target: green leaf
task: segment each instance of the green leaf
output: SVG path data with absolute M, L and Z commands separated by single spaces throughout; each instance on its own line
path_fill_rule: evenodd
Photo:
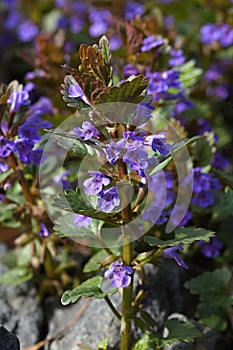
M 21 222 L 16 220 L 14 216 L 15 212 L 16 212 L 17 204 L 13 203 L 8 204 L 1 202 L 0 203 L 0 224 L 1 222 L 2 226 L 7 227 L 17 228 L 21 226 L 22 226 L 22 224 Z
M 195 67 L 196 62 L 194 61 L 196 60 L 189 60 L 189 61 L 184 63 L 183 65 L 179 66 L 179 71 L 181 72 L 180 79 L 183 83 L 184 88 L 188 88 L 193 86 L 200 78 L 202 74 L 202 69 Z
M 149 347 L 150 337 L 148 334 L 144 334 L 141 339 L 136 342 L 133 347 L 132 350 L 148 350 Z
M 102 282 L 102 277 L 98 276 L 92 277 L 94 278 L 89 279 L 78 286 L 72 290 L 67 290 L 63 295 L 61 301 L 63 305 L 65 305 L 76 302 L 76 301 L 82 297 L 86 298 L 93 297 L 98 299 L 102 299 L 109 295 L 115 294 L 118 290 L 117 288 L 114 288 L 107 292 L 103 292 L 101 288 Z
M 21 284 L 25 282 L 30 280 L 33 276 L 33 274 L 30 268 L 20 266 L 13 268 L 4 273 L 0 276 L 0 283 L 4 285 L 9 285 L 16 286 Z
M 180 227 L 174 230 L 175 237 L 174 239 L 164 240 L 162 240 L 156 237 L 152 236 L 144 236 L 144 239 L 149 245 L 164 248 L 170 246 L 175 246 L 181 244 L 190 244 L 196 241 L 200 240 L 205 242 L 209 242 L 210 238 L 210 237 L 214 236 L 214 232 L 203 228 L 187 227 Z
M 100 267 L 100 264 L 98 262 L 104 259 L 108 256 L 108 253 L 103 249 L 102 249 L 92 256 L 90 260 L 86 263 L 83 269 L 84 274 L 85 273 L 88 273 L 96 271 L 98 271 Z
M 90 140 L 88 140 L 84 142 L 82 140 L 78 140 L 76 135 L 75 134 L 71 132 L 67 133 L 61 133 L 56 131 L 50 130 L 47 131 L 51 133 L 56 137 L 57 141 L 58 139 L 58 144 L 62 147 L 73 151 L 81 155 L 86 154 L 94 155 L 96 152 L 95 147 L 98 147 Z
M 97 237 L 100 230 L 103 225 L 103 221 L 95 220 L 93 219 L 90 225 L 86 226 L 82 226 L 78 227 L 73 223 L 73 220 L 74 214 L 68 213 L 65 215 L 60 217 L 56 220 L 56 224 L 55 228 L 57 232 L 58 235 L 64 237 L 69 237 L 73 238 L 78 237 L 90 237 L 92 238 Z
M 142 318 L 146 323 L 148 326 L 149 327 L 154 327 L 158 324 L 157 323 L 151 316 L 147 311 L 142 310 L 141 312 L 140 310 L 140 314 Z
M 110 88 L 108 93 L 104 94 L 102 94 L 96 102 L 98 104 L 110 102 L 122 102 L 137 103 L 141 102 L 144 98 L 144 96 L 140 96 L 141 93 L 147 88 L 148 82 L 143 75 L 139 75 L 130 80 L 131 81 L 128 80 L 124 82 L 118 87 L 115 86 Z
M 195 338 L 203 337 L 201 333 L 192 322 L 183 322 L 179 320 L 175 319 L 170 319 L 165 321 L 165 327 L 167 327 L 169 332 L 167 337 L 163 340 L 164 344 L 171 344 L 175 342 L 177 340 L 190 343 L 190 342 L 194 342 Z
M 106 36 L 102 36 L 99 41 L 99 47 L 102 55 L 104 59 L 104 63 L 106 64 L 110 64 L 111 57 L 110 48 L 108 40 Z
M 215 148 L 214 144 L 215 142 L 214 138 L 215 136 L 213 132 L 205 133 L 205 137 L 203 137 L 196 142 L 193 148 L 193 153 L 194 157 L 198 164 L 198 166 L 203 167 L 210 164 L 212 160 L 214 152 L 215 152 Z
M 191 279 L 191 280 L 185 283 L 185 287 L 190 289 L 190 290 L 192 294 L 209 295 L 210 291 L 212 293 L 221 294 L 226 291 L 227 284 L 229 283 L 231 276 L 231 272 L 226 267 L 224 268 L 215 270 L 215 271 L 210 272 L 206 272 L 199 276 Z
M 64 194 L 66 199 L 66 202 L 63 197 L 59 195 L 53 198 L 53 205 L 59 208 L 64 210 L 69 211 L 87 216 L 97 220 L 100 220 L 114 224 L 119 227 L 122 223 L 121 216 L 117 214 L 120 213 L 120 209 L 114 213 L 109 214 L 104 212 L 102 212 L 95 208 L 96 206 L 96 202 L 97 198 L 94 196 L 90 196 L 86 199 L 80 192 L 78 187 L 76 191 L 70 190 L 65 190 Z M 92 203 L 89 201 L 92 200 Z
M 102 56 L 104 60 L 104 67 L 101 69 L 105 68 L 105 70 L 103 73 L 103 74 L 105 77 L 105 81 L 107 86 L 111 86 L 113 83 L 112 74 L 111 59 L 111 55 L 109 42 L 106 36 L 102 36 L 99 41 L 99 48 L 101 52 Z
M 107 350 L 108 348 L 108 338 L 106 338 L 102 341 L 98 342 L 97 348 L 98 346 L 97 350 Z
M 215 204 L 213 205 L 211 209 L 213 212 L 213 219 L 217 221 L 219 220 L 223 221 L 222 220 L 229 216 L 232 216 L 233 214 L 233 191 L 231 188 L 227 187 L 224 192 L 217 192 L 215 196 Z
M 199 276 L 191 279 L 191 280 L 185 283 L 185 287 L 189 289 L 191 293 L 199 295 L 200 301 L 197 307 L 197 312 L 200 318 L 202 323 L 219 331 L 225 330 L 227 326 L 227 311 L 230 310 L 233 304 L 233 296 L 229 295 L 227 291 L 227 287 L 232 275 L 231 271 L 225 267 L 211 272 L 206 272 Z
M 229 186 L 233 191 L 233 175 L 225 172 L 223 170 L 219 169 L 213 169 L 213 171 L 215 174 L 220 180 L 223 184 Z

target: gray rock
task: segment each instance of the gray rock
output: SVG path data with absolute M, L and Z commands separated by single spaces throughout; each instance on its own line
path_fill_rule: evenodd
M 109 338 L 109 346 L 111 349 L 115 349 L 119 348 L 119 343 L 120 321 L 115 317 L 110 309 L 103 300 L 92 299 L 89 305 L 85 311 L 75 324 L 75 325 L 65 332 L 64 336 L 59 339 L 57 339 L 45 348 L 45 350 L 59 350 L 63 349 L 76 350 L 78 349 L 77 344 L 80 343 L 90 347 L 92 349 L 96 349 L 99 341 Z M 47 307 L 48 313 L 51 317 L 49 323 L 49 333 L 47 338 L 49 338 L 58 331 L 65 327 L 70 320 L 79 312 L 85 301 L 81 300 L 74 304 L 66 306 L 61 305 L 58 299 L 50 301 L 50 307 Z M 110 298 L 115 306 L 119 308 L 121 299 L 120 294 L 116 294 Z M 49 310 L 51 306 L 53 310 L 52 316 Z
M 0 323 L 10 331 L 16 334 L 20 341 L 21 347 L 29 346 L 41 340 L 41 336 L 44 329 L 44 317 L 42 308 L 37 298 L 37 289 L 30 283 L 25 283 L 17 287 L 0 285 Z M 0 244 L 0 255 L 6 252 L 4 245 Z M 5 267 L 0 267 L 1 274 L 5 270 Z M 0 347 L 1 350 L 4 349 Z

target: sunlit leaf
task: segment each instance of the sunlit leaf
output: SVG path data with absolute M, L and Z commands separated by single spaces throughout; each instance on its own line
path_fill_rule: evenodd
M 118 290 L 117 288 L 114 288 L 109 291 L 105 292 L 103 292 L 101 288 L 102 282 L 102 277 L 98 276 L 89 279 L 78 286 L 72 290 L 67 290 L 63 295 L 61 301 L 63 305 L 65 305 L 76 302 L 76 301 L 82 297 L 86 298 L 93 297 L 98 299 L 102 299 L 109 295 L 115 294 Z

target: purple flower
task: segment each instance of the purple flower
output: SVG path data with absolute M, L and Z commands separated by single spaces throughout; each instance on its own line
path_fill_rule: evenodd
M 40 223 L 40 227 L 39 236 L 44 237 L 48 237 L 50 234 L 49 230 L 47 229 L 46 225 L 45 225 L 42 223 Z
M 136 66 L 132 64 L 128 64 L 124 66 L 123 70 L 123 74 L 127 77 L 132 76 L 130 75 L 135 75 L 139 74 L 139 72 Z
M 214 194 L 215 190 L 218 190 L 222 188 L 222 185 L 217 178 L 214 177 L 213 174 L 209 174 L 202 172 L 202 168 L 194 168 L 193 171 L 192 177 L 194 174 L 194 180 L 193 189 L 194 195 L 192 200 L 192 204 L 200 206 L 201 208 L 205 208 L 213 204 L 214 202 Z M 189 181 L 189 177 L 188 177 L 186 181 Z
M 160 38 L 157 38 L 152 35 L 144 39 L 144 43 L 142 47 L 141 46 L 141 51 L 143 52 L 147 52 L 154 48 L 158 47 L 164 44 L 164 39 Z
M 143 4 L 135 2 L 130 2 L 126 4 L 125 9 L 125 16 L 126 20 L 130 21 L 134 19 L 136 16 L 140 16 L 144 14 L 145 10 L 145 6 Z
M 170 151 L 172 147 L 172 146 L 168 144 L 164 144 L 160 138 L 154 137 L 152 143 L 152 148 L 154 152 L 158 151 L 161 155 L 166 156 Z
M 214 258 L 220 255 L 221 250 L 223 247 L 222 241 L 221 243 L 216 237 L 212 237 L 209 243 L 199 242 L 199 243 L 202 247 L 201 246 L 201 251 L 204 256 L 208 258 Z
M 8 157 L 11 153 L 12 152 L 15 150 L 15 146 L 14 142 L 10 141 L 6 138 L 4 136 L 0 136 L 0 157 L 4 158 Z
M 32 152 L 32 164 L 39 166 L 40 165 L 42 156 L 43 150 L 42 148 L 35 148 L 37 149 L 33 149 Z
M 71 173 L 68 171 L 64 171 L 66 172 L 63 172 L 57 175 L 53 178 L 55 184 L 61 185 L 63 188 L 64 189 L 73 189 L 73 188 L 70 183 L 67 179 L 67 176 Z
M 39 29 L 36 24 L 29 20 L 25 20 L 17 27 L 17 31 L 20 41 L 24 42 L 28 42 L 34 39 L 37 34 L 39 34 Z
M 0 161 L 0 173 L 6 172 L 9 168 L 10 167 L 6 164 Z
M 19 13 L 18 11 L 12 10 L 14 11 L 10 11 L 7 17 L 4 22 L 4 25 L 6 29 L 11 30 L 17 27 L 20 23 L 22 19 L 22 17 Z
M 80 14 L 75 15 L 71 16 L 70 21 L 70 29 L 71 33 L 75 34 L 80 32 L 83 28 L 85 24 L 85 22 L 84 18 L 81 17 Z
M 95 7 L 91 7 L 89 11 L 89 19 L 92 24 L 90 25 L 89 30 L 89 34 L 94 37 L 97 37 L 105 33 L 110 25 L 112 16 L 110 11 L 106 9 L 96 9 Z
M 75 214 L 73 218 L 73 223 L 77 226 L 79 227 L 86 226 L 90 225 L 92 222 L 92 218 L 88 217 L 84 215 L 79 214 Z
M 182 88 L 183 84 L 182 83 L 179 79 L 180 79 L 180 73 L 175 70 L 171 69 L 163 72 L 154 72 L 152 73 L 147 70 L 147 77 L 149 78 L 148 93 L 153 95 L 153 99 L 156 103 L 157 102 L 162 99 L 171 99 L 184 98 L 184 91 Z
M 53 113 L 53 106 L 51 101 L 48 97 L 44 96 L 41 96 L 38 100 L 38 101 L 34 103 L 34 104 L 30 106 L 30 113 L 32 114 L 36 112 L 39 115 L 52 115 Z M 51 126 L 43 126 L 43 128 L 47 128 L 52 127 L 52 123 Z
M 210 23 L 206 23 L 208 24 L 203 25 L 200 30 L 200 41 L 205 44 L 210 44 L 210 45 L 216 42 L 220 44 L 219 45 L 223 47 L 227 47 L 233 44 L 233 31 L 229 25 L 227 24 L 218 25 Z
M 214 204 L 215 199 L 214 196 L 214 192 L 212 191 L 203 191 L 198 193 L 197 193 L 193 196 L 192 203 L 193 204 L 198 206 L 202 208 L 206 208 Z
M 222 84 L 217 85 L 214 90 L 214 94 L 216 98 L 217 97 L 218 100 L 226 100 L 228 98 L 229 94 L 229 90 L 227 84 L 222 83 Z
M 171 247 L 164 249 L 162 256 L 166 258 L 171 258 L 175 260 L 178 265 L 186 269 L 188 269 L 188 267 L 187 265 L 176 251 L 184 247 L 182 246 L 184 245 L 180 244 L 179 245 Z
M 129 168 L 133 170 L 135 170 L 146 169 L 148 166 L 148 154 L 142 149 L 139 148 L 135 150 L 131 150 L 127 151 L 123 157 L 123 161 L 126 163 L 128 163 Z
M 120 199 L 119 199 L 117 191 L 116 186 L 114 186 L 108 189 L 104 190 L 103 190 L 97 195 L 101 196 L 98 198 L 98 205 L 100 210 L 107 213 L 111 212 L 114 208 L 120 205 Z
M 17 112 L 20 107 L 23 106 L 28 105 L 29 103 L 29 96 L 28 92 L 24 90 L 19 90 L 21 91 L 13 91 L 10 95 L 10 96 L 7 101 L 10 105 L 10 111 L 15 112 Z
M 103 187 L 103 186 L 107 186 L 110 182 L 110 179 L 103 174 L 102 172 L 98 171 L 89 171 L 89 172 L 91 175 L 91 177 L 83 182 L 84 190 L 84 192 L 88 195 L 96 195 L 100 193 L 102 191 Z
M 33 145 L 29 142 L 24 139 L 16 139 L 15 142 L 16 148 L 18 155 L 19 159 L 26 164 L 31 164 L 32 162 L 32 149 Z
M 106 146 L 104 149 L 105 155 L 106 153 L 107 160 L 111 162 L 111 163 L 115 163 L 117 160 L 117 159 L 121 157 L 124 150 L 124 148 L 125 140 L 123 139 L 116 142 L 112 141 L 108 144 Z
M 80 97 L 81 99 L 84 95 L 84 92 L 83 91 L 77 82 L 76 84 L 74 84 L 70 85 L 68 92 L 69 96 L 69 97 L 74 98 Z
M 131 282 L 131 276 L 130 276 L 133 272 L 133 271 L 132 267 L 124 265 L 123 266 L 123 262 L 119 262 L 119 261 L 113 263 L 111 268 L 105 272 L 104 276 L 109 279 L 111 279 L 111 283 L 113 287 L 118 288 L 124 287 L 122 288 L 124 288 L 129 286 Z
M 121 46 L 122 48 L 122 42 L 121 38 L 117 35 L 113 35 L 109 38 L 109 42 L 111 50 L 116 50 L 120 48 Z
M 214 157 L 211 164 L 215 167 L 218 168 L 223 169 L 227 167 L 230 163 L 230 160 L 228 159 L 224 156 L 218 151 L 214 154 Z
M 148 122 L 149 119 L 153 117 L 152 116 L 151 114 L 155 107 L 148 102 L 142 102 L 138 104 L 136 108 L 136 115 L 134 119 L 134 125 L 141 125 L 147 122 Z
M 220 67 L 216 65 L 212 65 L 209 70 L 206 71 L 205 76 L 206 81 L 209 82 L 215 81 L 221 77 L 221 72 L 222 74 Z
M 55 6 L 58 7 L 65 7 L 66 5 L 66 0 L 55 0 Z
M 194 107 L 194 103 L 188 100 L 182 100 L 178 102 L 177 102 L 175 106 L 174 110 L 172 110 L 171 115 L 172 117 L 176 117 L 176 115 L 179 115 L 190 109 Z
M 94 127 L 90 122 L 87 121 L 82 123 L 82 128 L 78 127 L 74 129 L 75 134 L 79 137 L 78 138 L 85 140 L 88 140 L 92 138 L 98 138 L 98 137 L 100 134 L 99 130 Z
M 142 220 L 147 221 L 149 221 L 153 223 L 158 225 L 162 225 L 163 223 L 167 222 L 168 219 L 165 216 L 168 214 L 164 211 L 162 211 L 162 208 L 154 207 L 156 206 L 152 206 L 146 210 L 143 214 L 142 216 Z
M 171 57 L 169 60 L 169 64 L 171 67 L 176 66 L 182 65 L 185 61 L 185 57 L 183 55 L 183 50 L 180 49 L 180 50 L 171 49 L 170 53 Z
M 182 226 L 182 227 L 186 225 L 192 218 L 192 214 L 191 211 L 187 210 L 185 206 L 181 204 L 182 205 L 176 205 L 174 209 L 169 210 L 170 220 L 173 226 L 175 227 Z
M 41 137 L 41 136 L 38 132 L 40 127 L 41 128 L 51 128 L 52 126 L 52 124 L 48 121 L 43 121 L 42 119 L 35 115 L 33 115 L 27 119 L 24 124 L 20 125 L 19 130 L 19 136 L 23 139 L 27 139 L 27 142 L 33 145 L 39 141 L 40 141 Z

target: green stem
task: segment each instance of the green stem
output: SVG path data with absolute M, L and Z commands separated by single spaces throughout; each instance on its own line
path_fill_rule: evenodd
M 32 205 L 34 204 L 35 200 L 30 191 L 29 186 L 24 176 L 22 169 L 20 169 L 18 165 L 15 157 L 13 153 L 11 153 L 8 158 L 10 167 L 14 170 L 17 176 L 22 189 L 23 194 L 27 202 L 31 204 Z
M 133 291 L 133 276 L 132 281 L 128 287 L 123 288 L 122 310 L 121 325 L 121 345 L 120 350 L 130 350 L 131 331 L 133 311 L 132 307 Z M 123 241 L 123 245 L 122 254 L 123 260 L 126 265 L 130 266 L 132 261 L 132 245 L 131 238 L 124 229 L 124 226 L 122 226 Z M 125 205 L 121 202 L 122 210 L 121 214 L 123 220 L 130 223 L 131 217 L 131 207 L 130 203 Z M 127 175 L 127 168 L 125 163 L 120 158 L 118 161 L 118 167 L 119 179 L 124 180 Z
M 120 320 L 121 320 L 121 316 L 122 317 L 116 309 L 112 303 L 108 296 L 106 296 L 105 298 L 105 302 L 106 301 L 108 305 L 111 309 L 115 316 Z
M 132 310 L 133 288 L 133 277 L 131 283 L 128 287 L 124 288 L 123 289 L 122 311 L 121 328 L 121 350 L 130 350 L 131 331 L 132 323 L 133 310 Z M 125 264 L 129 265 L 131 264 L 132 256 L 132 245 L 131 241 L 128 241 L 128 237 L 124 237 L 123 240 L 123 260 Z

